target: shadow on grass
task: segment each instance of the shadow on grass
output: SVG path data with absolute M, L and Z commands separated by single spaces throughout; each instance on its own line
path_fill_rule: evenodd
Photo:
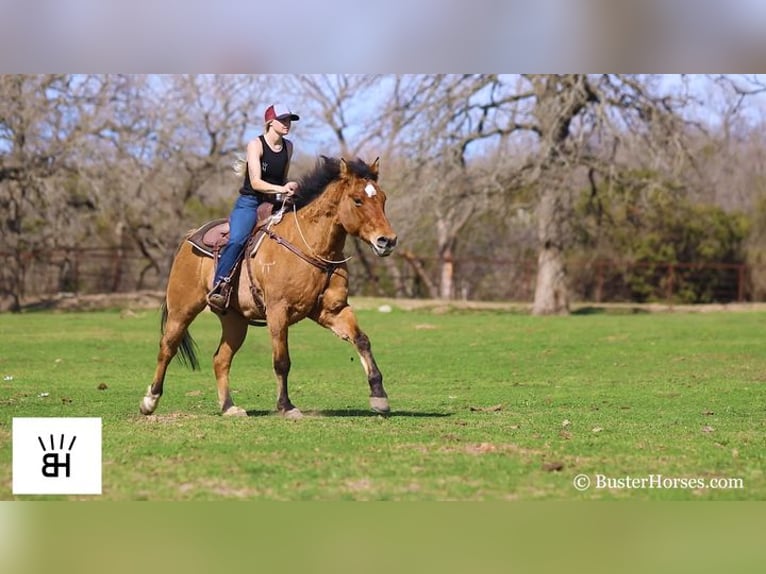
M 362 409 L 329 409 L 327 410 L 302 410 L 304 416 L 309 417 L 373 417 L 384 416 L 385 418 L 400 417 L 427 418 L 439 418 L 452 416 L 452 413 L 430 412 L 394 411 L 386 415 L 381 415 L 370 410 Z M 274 416 L 279 416 L 276 411 L 260 410 L 247 410 L 247 416 L 251 417 Z
M 570 315 L 582 315 L 582 316 L 603 314 L 614 315 L 620 315 L 643 314 L 649 313 L 648 310 L 635 307 L 613 307 L 585 306 L 572 311 Z
M 265 416 L 276 415 L 276 411 L 272 410 L 247 410 L 246 412 L 248 417 L 261 417 Z
M 316 416 L 335 417 L 372 417 L 383 416 L 387 418 L 396 417 L 433 418 L 439 418 L 452 416 L 452 413 L 426 412 L 398 411 L 395 410 L 385 415 L 381 415 L 373 411 L 364 409 L 331 409 L 325 410 L 313 411 L 309 413 Z

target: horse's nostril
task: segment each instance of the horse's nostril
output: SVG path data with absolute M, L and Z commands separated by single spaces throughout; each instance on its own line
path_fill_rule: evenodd
M 396 245 L 397 239 L 396 237 L 390 238 L 384 236 L 380 236 L 376 241 L 377 246 L 381 248 L 392 248 Z

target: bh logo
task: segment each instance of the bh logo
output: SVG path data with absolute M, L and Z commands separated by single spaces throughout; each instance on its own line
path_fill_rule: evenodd
M 54 452 L 46 452 L 46 445 L 43 441 L 42 437 L 38 436 L 39 443 L 45 453 L 42 458 L 43 463 L 42 470 L 42 476 L 58 478 L 59 474 L 59 469 L 65 469 L 66 477 L 70 477 L 71 466 L 70 465 L 70 453 L 77 437 L 73 436 L 66 449 L 67 452 L 64 452 L 64 445 L 65 435 L 61 433 L 59 444 L 59 452 L 55 452 L 54 436 L 50 434 L 50 450 Z M 60 462 L 60 456 L 62 453 L 65 457 L 64 462 Z
M 13 446 L 13 494 L 101 494 L 101 438 L 101 418 L 14 418 L 12 434 Z

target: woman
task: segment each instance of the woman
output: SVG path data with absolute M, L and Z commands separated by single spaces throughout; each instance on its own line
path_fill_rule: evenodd
M 267 108 L 264 115 L 265 129 L 263 134 L 249 142 L 245 161 L 240 161 L 235 168 L 236 174 L 244 176 L 244 182 L 229 218 L 230 230 L 228 242 L 221 251 L 217 266 L 212 289 L 207 298 L 208 303 L 213 310 L 222 312 L 226 309 L 230 296 L 232 274 L 256 222 L 258 205 L 264 201 L 276 202 L 281 194 L 290 198 L 298 189 L 298 182 L 287 180 L 293 149 L 292 142 L 284 138 L 289 132 L 292 122 L 299 120 L 299 116 L 292 113 L 284 104 L 274 104 Z

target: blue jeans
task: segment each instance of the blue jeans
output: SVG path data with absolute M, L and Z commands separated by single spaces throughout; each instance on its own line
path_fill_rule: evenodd
M 222 249 L 219 258 L 213 285 L 217 285 L 220 281 L 229 278 L 238 258 L 244 249 L 257 220 L 257 209 L 260 201 L 253 195 L 240 195 L 236 201 L 229 217 L 230 230 L 228 243 Z

